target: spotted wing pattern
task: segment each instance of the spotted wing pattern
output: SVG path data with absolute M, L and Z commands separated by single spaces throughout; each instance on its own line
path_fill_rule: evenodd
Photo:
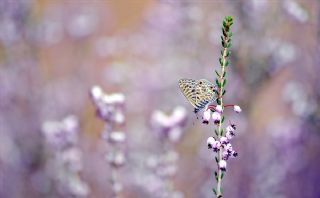
M 179 80 L 179 86 L 182 92 L 187 99 L 195 108 L 195 112 L 197 112 L 206 106 L 207 104 L 215 99 L 215 87 L 212 83 L 205 79 L 196 80 L 190 79 L 183 79 Z

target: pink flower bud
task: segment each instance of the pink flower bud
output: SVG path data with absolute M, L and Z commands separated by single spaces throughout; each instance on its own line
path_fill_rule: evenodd
M 241 106 L 235 105 L 234 106 L 234 111 L 238 113 L 240 113 L 242 111 L 240 107 Z
M 223 171 L 226 171 L 227 162 L 224 160 L 220 160 L 218 166 L 219 164 L 219 169 Z
M 218 123 L 221 119 L 221 114 L 217 112 L 215 112 L 212 114 L 212 118 L 214 121 L 214 123 Z
M 227 131 L 226 133 L 226 137 L 229 141 L 230 140 L 232 139 L 234 135 L 232 134 L 235 134 L 230 132 L 230 131 Z
M 211 114 L 211 110 L 209 109 L 205 111 L 203 115 L 203 122 L 204 124 L 208 124 L 210 119 Z
M 229 125 L 226 127 L 226 131 L 229 132 L 234 132 L 235 129 L 236 128 L 231 125 Z
M 235 129 L 235 125 L 230 125 L 228 126 L 227 126 L 226 131 L 226 135 L 227 139 L 230 139 L 228 140 L 232 139 L 233 136 L 235 136 L 235 132 L 234 134 Z
M 210 137 L 207 139 L 207 143 L 208 149 L 214 148 L 213 147 L 215 144 L 215 138 L 214 137 Z
M 218 113 L 222 113 L 223 111 L 223 107 L 221 105 L 217 105 L 215 108 L 215 109 Z

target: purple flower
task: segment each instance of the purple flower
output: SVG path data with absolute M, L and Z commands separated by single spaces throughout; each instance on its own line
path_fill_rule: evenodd
M 212 146 L 214 152 L 215 152 L 219 151 L 221 147 L 221 143 L 219 141 L 215 141 Z
M 230 155 L 227 150 L 224 150 L 222 154 L 222 159 L 224 160 L 228 160 L 228 159 Z
M 226 137 L 229 141 L 230 140 L 233 138 L 234 135 L 235 134 L 228 131 L 226 133 Z
M 225 146 L 225 150 L 229 153 L 231 153 L 233 150 L 232 145 L 229 143 L 228 142 Z
M 216 141 L 214 137 L 210 137 L 207 139 L 207 143 L 208 149 L 214 148 L 213 147 Z
M 229 132 L 234 132 L 236 128 L 237 127 L 233 124 L 230 124 L 232 125 L 228 125 L 226 128 L 226 131 Z
M 203 122 L 204 124 L 208 124 L 211 116 L 211 110 L 209 109 L 205 111 L 204 110 L 203 117 Z
M 227 171 L 226 170 L 227 163 L 226 160 L 220 160 L 218 166 L 219 164 L 219 169 L 223 171 Z
M 223 137 L 220 138 L 220 143 L 224 145 L 227 145 L 229 142 L 228 138 L 223 136 Z
M 221 119 L 221 114 L 217 112 L 215 112 L 212 114 L 212 118 L 215 124 L 219 123 Z

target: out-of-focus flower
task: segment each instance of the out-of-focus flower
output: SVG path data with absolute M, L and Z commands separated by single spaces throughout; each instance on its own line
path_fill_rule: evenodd
M 114 197 L 118 197 L 119 192 L 122 191 L 122 185 L 116 176 L 117 169 L 125 165 L 126 161 L 127 161 L 125 153 L 122 147 L 119 147 L 124 144 L 126 140 L 126 134 L 122 131 L 115 130 L 117 126 L 117 128 L 124 125 L 123 124 L 125 121 L 124 110 L 125 96 L 121 93 L 105 94 L 99 86 L 93 86 L 90 91 L 90 95 L 93 102 L 96 107 L 97 116 L 105 122 L 105 126 L 103 131 L 101 133 L 101 138 L 106 141 L 110 151 L 105 155 L 106 159 L 108 162 L 111 168 L 112 177 L 110 181 L 112 186 Z
M 90 190 L 88 186 L 79 176 L 79 174 L 82 169 L 82 154 L 81 150 L 77 147 L 77 143 L 79 126 L 78 118 L 74 116 L 69 116 L 59 122 L 53 121 L 47 121 L 43 123 L 42 129 L 45 139 L 47 143 L 46 147 L 50 153 L 52 153 L 54 157 L 48 160 L 51 164 L 55 164 L 54 168 L 50 170 L 49 175 L 53 175 L 53 180 L 57 182 L 55 185 L 57 186 L 59 192 L 63 194 L 67 194 L 71 196 L 80 197 L 85 197 L 89 194 Z
M 82 153 L 80 149 L 76 147 L 72 147 L 68 149 L 67 149 L 62 152 L 61 157 L 62 162 L 68 166 L 69 170 L 71 170 L 74 172 L 81 171 L 82 169 L 82 161 L 81 163 L 82 157 Z
M 187 116 L 187 112 L 185 108 L 180 106 L 177 106 L 174 110 L 172 116 L 172 123 L 175 124 L 184 125 L 186 121 Z
M 106 156 L 108 161 L 109 161 L 111 165 L 117 168 L 123 166 L 125 164 L 126 160 L 126 158 L 123 152 L 119 151 L 120 152 L 115 152 L 107 154 L 107 156 Z
M 77 38 L 82 38 L 88 36 L 92 33 L 93 33 L 97 26 L 98 22 L 98 18 L 95 11 L 91 10 L 86 10 L 86 11 L 82 13 L 78 13 L 74 15 L 69 17 L 69 20 L 67 26 L 67 31 L 70 35 L 71 36 Z
M 172 142 L 176 142 L 180 140 L 183 134 L 183 130 L 182 130 L 186 123 L 187 118 L 187 114 L 185 108 L 181 107 L 176 107 L 171 115 L 167 115 L 163 112 L 159 110 L 154 111 L 151 117 L 151 125 L 154 131 L 156 131 L 158 135 L 162 138 L 166 138 L 170 141 Z
M 157 111 L 154 111 L 151 117 L 151 124 L 156 127 L 170 127 L 170 122 L 168 116 L 163 113 L 163 112 L 159 110 L 155 110 Z
M 242 111 L 240 107 L 241 106 L 235 105 L 234 106 L 234 111 L 238 113 L 240 113 Z
M 117 194 L 121 192 L 122 190 L 123 192 L 123 185 L 119 182 L 115 182 L 112 184 L 112 188 L 113 192 L 117 193 Z
M 109 133 L 107 139 L 108 139 L 110 143 L 124 143 L 126 139 L 126 136 L 124 132 L 120 131 L 113 131 Z
M 78 136 L 77 137 L 78 123 L 78 119 L 74 116 L 69 116 L 64 119 L 64 120 L 60 122 L 52 121 L 47 121 L 43 123 L 42 128 L 42 133 L 43 133 L 48 144 L 52 146 L 60 149 L 69 145 L 69 144 L 73 144 L 77 142 Z
M 286 0 L 284 1 L 283 2 L 283 7 L 287 13 L 291 15 L 294 18 L 300 22 L 305 23 L 309 18 L 309 13 L 300 5 L 295 1 L 293 0 Z
M 167 145 L 165 153 L 160 155 L 158 158 L 152 158 L 148 160 L 148 164 L 149 168 L 151 168 L 162 184 L 156 189 L 152 193 L 153 196 L 160 197 L 173 197 L 175 190 L 171 188 L 169 189 L 165 186 L 172 185 L 171 181 L 178 171 L 178 167 L 176 163 L 178 161 L 179 155 L 171 145 L 180 141 L 184 132 L 184 127 L 186 123 L 187 117 L 187 113 L 184 107 L 176 107 L 171 115 L 168 115 L 163 112 L 159 110 L 154 111 L 152 115 L 150 120 L 153 131 L 163 140 L 165 140 L 165 142 L 162 141 L 162 143 Z M 160 195 L 154 195 L 158 193 Z
M 123 107 L 125 99 L 124 95 L 120 93 L 114 93 L 109 95 L 103 92 L 102 89 L 98 86 L 93 86 L 90 91 L 90 96 L 96 107 L 96 111 L 98 116 L 105 121 L 117 123 L 115 124 L 122 124 L 125 122 L 125 118 L 123 114 Z
M 93 99 L 93 100 L 97 101 L 95 100 L 99 100 L 101 99 L 103 95 L 103 91 L 102 91 L 101 87 L 100 87 L 96 85 L 92 87 L 90 91 L 90 94 Z
M 181 139 L 183 132 L 182 128 L 180 127 L 174 127 L 170 129 L 168 133 L 168 139 L 172 142 L 177 142 Z

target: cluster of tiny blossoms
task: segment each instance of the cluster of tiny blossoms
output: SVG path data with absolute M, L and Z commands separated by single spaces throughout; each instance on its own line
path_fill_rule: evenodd
M 168 197 L 175 198 L 182 198 L 184 197 L 183 193 L 175 189 L 173 182 L 173 178 L 176 176 L 178 168 L 177 162 L 179 158 L 179 153 L 174 149 L 174 144 L 179 142 L 182 138 L 187 119 L 187 112 L 185 108 L 178 106 L 173 111 L 171 115 L 168 115 L 163 112 L 159 110 L 154 111 L 151 117 L 151 125 L 154 132 L 162 141 L 161 149 L 163 149 L 161 153 L 147 159 L 147 165 L 149 169 L 153 171 L 155 175 L 158 179 L 161 185 L 152 188 L 153 197 L 164 198 Z
M 78 140 L 79 124 L 77 117 L 73 116 L 68 116 L 61 121 L 47 121 L 43 123 L 42 128 L 42 132 L 44 136 L 46 142 L 45 147 L 48 152 L 50 157 L 47 160 L 46 169 L 54 182 L 52 186 L 55 186 L 60 194 L 60 196 L 75 197 L 87 197 L 90 191 L 89 186 L 81 179 L 79 175 L 82 170 L 82 153 L 80 149 L 77 144 Z
M 106 141 L 108 147 L 109 152 L 106 154 L 106 158 L 109 164 L 110 164 L 112 177 L 110 181 L 111 181 L 112 189 L 115 197 L 119 197 L 120 192 L 123 190 L 122 184 L 120 183 L 117 175 L 118 169 L 124 165 L 126 161 L 126 157 L 123 146 L 126 140 L 126 135 L 122 129 L 125 122 L 124 109 L 125 98 L 123 94 L 119 93 L 109 94 L 104 93 L 102 89 L 98 86 L 91 87 L 90 95 L 93 102 L 96 108 L 96 113 L 99 118 L 104 121 L 105 124 L 104 129 L 101 134 L 102 139 Z
M 187 112 L 185 108 L 179 106 L 177 107 L 176 107 L 171 115 L 167 115 L 163 112 L 159 110 L 154 111 L 151 117 L 151 125 L 156 134 L 163 140 L 168 140 L 168 141 L 173 143 L 178 142 L 181 138 L 183 134 L 183 128 L 186 124 L 187 118 Z
M 219 169 L 223 171 L 226 171 L 227 161 L 230 157 L 237 157 L 238 153 L 234 150 L 230 141 L 236 135 L 235 130 L 236 132 L 236 125 L 234 124 L 229 124 L 226 128 L 226 132 L 224 136 L 221 136 L 220 139 L 212 137 L 207 138 L 207 143 L 208 149 L 212 149 L 214 152 L 218 152 L 222 149 L 222 157 L 220 161 L 218 163 Z M 217 105 L 214 109 L 215 110 L 212 114 L 212 109 L 209 109 L 204 112 L 203 119 L 203 123 L 208 124 L 212 116 L 212 120 L 215 124 L 219 124 L 222 118 L 223 107 L 221 105 Z M 239 106 L 235 105 L 234 106 L 234 111 L 238 113 L 242 112 Z

